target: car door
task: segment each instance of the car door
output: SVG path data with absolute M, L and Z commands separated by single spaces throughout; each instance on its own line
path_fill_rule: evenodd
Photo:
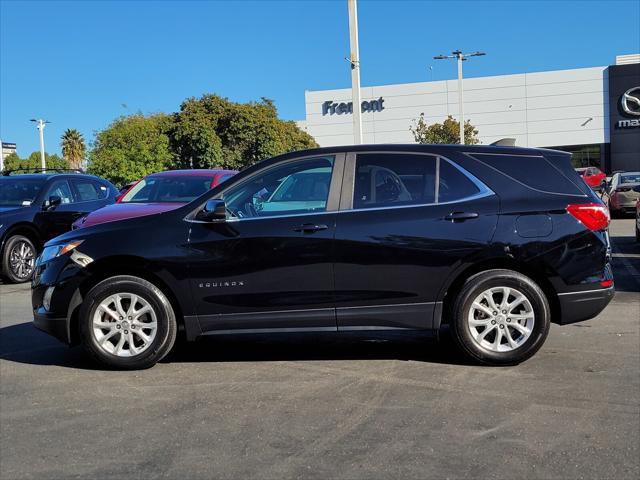
M 432 327 L 434 313 L 440 306 L 437 301 L 438 295 L 449 273 L 466 259 L 485 248 L 491 239 L 497 223 L 499 203 L 497 197 L 476 178 L 447 159 L 435 155 L 385 152 L 347 155 L 345 178 L 351 174 L 354 181 L 345 183 L 342 196 L 345 201 L 337 218 L 335 238 L 335 283 L 338 330 L 397 329 L 427 329 Z M 353 191 L 350 195 L 346 189 L 352 183 Z
M 333 300 L 333 238 L 344 164 L 344 154 L 290 159 L 265 168 L 223 190 L 221 194 L 226 203 L 228 217 L 226 221 L 211 223 L 192 220 L 189 237 L 190 258 L 189 275 L 201 329 L 211 334 L 240 330 L 245 332 L 270 331 L 337 330 Z
M 34 220 L 40 231 L 45 241 L 68 231 L 71 229 L 71 225 L 81 214 L 78 210 L 78 206 L 68 178 L 63 177 L 61 178 L 54 178 L 47 187 L 43 196 L 43 202 L 40 210 L 35 216 Z M 61 203 L 56 206 L 49 206 L 48 202 L 53 197 L 60 197 Z

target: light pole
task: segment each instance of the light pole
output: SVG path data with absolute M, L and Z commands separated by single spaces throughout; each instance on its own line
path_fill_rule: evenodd
M 44 141 L 44 129 L 47 124 L 52 122 L 41 119 L 30 119 L 30 121 L 36 123 L 39 131 L 40 144 L 41 162 L 41 167 L 43 172 L 47 171 L 46 170 L 45 154 Z
M 478 52 L 467 54 L 462 53 L 460 50 L 455 50 L 452 55 L 446 56 L 440 55 L 433 58 L 437 60 L 450 59 L 457 58 L 458 74 L 458 86 L 459 108 L 460 139 L 460 144 L 465 144 L 464 135 L 464 120 L 463 97 L 463 77 L 462 62 L 466 60 L 469 57 L 487 55 L 483 52 Z
M 362 144 L 361 100 L 360 91 L 360 73 L 359 52 L 358 35 L 357 12 L 357 7 L 356 0 L 348 0 L 349 29 L 350 37 L 350 54 L 349 61 L 351 65 L 352 89 L 352 104 L 353 116 L 354 144 Z

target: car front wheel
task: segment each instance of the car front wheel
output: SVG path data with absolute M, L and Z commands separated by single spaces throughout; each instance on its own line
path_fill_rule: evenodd
M 151 283 L 141 278 L 130 276 L 116 276 L 107 279 L 98 284 L 87 294 L 80 311 L 80 330 L 82 342 L 89 354 L 99 362 L 111 368 L 124 369 L 141 369 L 150 367 L 162 359 L 170 350 L 175 342 L 177 327 L 173 308 L 161 290 Z
M 451 329 L 454 340 L 463 351 L 474 360 L 489 365 L 510 365 L 517 364 L 533 356 L 543 344 L 548 334 L 550 323 L 550 309 L 545 294 L 533 280 L 517 272 L 509 270 L 490 270 L 472 276 L 464 284 L 453 305 L 451 323 Z

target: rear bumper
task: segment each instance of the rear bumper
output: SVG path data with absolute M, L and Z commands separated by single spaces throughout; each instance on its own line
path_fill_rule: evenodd
M 611 287 L 577 292 L 559 293 L 558 297 L 560 304 L 561 313 L 560 324 L 568 324 L 587 320 L 595 317 L 607 306 L 614 296 L 614 286 Z

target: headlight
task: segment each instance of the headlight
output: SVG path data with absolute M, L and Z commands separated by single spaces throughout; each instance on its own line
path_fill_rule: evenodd
M 54 258 L 64 255 L 78 247 L 84 240 L 76 240 L 65 244 L 57 245 L 45 247 L 40 256 L 40 263 L 46 262 Z

